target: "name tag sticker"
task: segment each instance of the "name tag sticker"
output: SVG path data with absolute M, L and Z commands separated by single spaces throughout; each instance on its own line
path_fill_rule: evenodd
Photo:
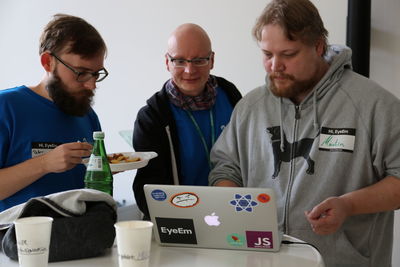
M 32 142 L 31 145 L 32 158 L 43 155 L 44 154 L 49 152 L 55 148 L 59 145 L 63 144 L 62 143 L 48 142 Z
M 330 128 L 322 127 L 321 130 L 319 145 L 319 150 L 335 152 L 347 152 L 352 153 L 354 150 L 355 139 L 356 133 L 356 129 L 350 128 Z

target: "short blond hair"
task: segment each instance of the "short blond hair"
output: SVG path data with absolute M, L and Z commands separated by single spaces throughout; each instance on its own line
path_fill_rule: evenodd
M 288 40 L 299 40 L 308 45 L 312 45 L 321 40 L 324 44 L 324 52 L 326 51 L 328 32 L 325 28 L 317 8 L 315 7 L 313 3 L 308 0 L 272 0 L 264 9 L 263 11 L 256 21 L 252 31 L 253 36 L 257 41 L 261 41 L 261 33 L 265 25 L 273 24 L 281 26 L 285 33 Z

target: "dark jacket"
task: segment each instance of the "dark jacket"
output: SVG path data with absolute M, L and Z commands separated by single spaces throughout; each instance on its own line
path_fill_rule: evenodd
M 162 89 L 147 100 L 147 105 L 140 109 L 135 122 L 132 142 L 135 151 L 153 151 L 157 153 L 159 157 L 153 158 L 145 168 L 138 169 L 133 185 L 133 189 L 137 205 L 144 214 L 146 219 L 149 218 L 149 214 L 144 194 L 143 188 L 144 184 L 180 184 L 179 179 L 180 168 L 179 163 L 179 144 L 175 121 L 170 106 L 164 83 L 164 85 Z M 225 91 L 233 107 L 242 98 L 241 94 L 235 86 L 235 85 L 221 77 L 216 77 L 218 86 Z

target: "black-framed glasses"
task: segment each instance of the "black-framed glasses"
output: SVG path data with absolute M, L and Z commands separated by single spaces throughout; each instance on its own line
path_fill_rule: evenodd
M 54 57 L 61 63 L 77 75 L 76 80 L 79 82 L 86 82 L 93 78 L 94 77 L 96 78 L 96 82 L 100 82 L 104 80 L 108 75 L 108 71 L 104 68 L 103 68 L 100 70 L 95 72 L 85 71 L 78 71 L 66 63 L 53 53 L 50 53 L 50 55 Z
M 188 63 L 190 63 L 194 66 L 199 67 L 208 65 L 210 60 L 213 53 L 211 51 L 208 57 L 203 57 L 195 58 L 190 60 L 188 59 L 176 58 L 172 57 L 169 53 L 166 53 L 170 61 L 173 65 L 174 67 L 178 68 L 182 68 L 186 67 Z

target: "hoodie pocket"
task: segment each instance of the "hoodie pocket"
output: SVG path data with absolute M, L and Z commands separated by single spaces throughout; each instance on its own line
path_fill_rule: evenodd
M 366 255 L 361 254 L 352 243 L 343 230 L 339 230 L 339 231 L 330 235 L 325 236 L 316 234 L 310 230 L 296 230 L 291 232 L 290 236 L 291 235 L 304 241 L 310 243 L 314 245 L 319 249 L 325 263 L 326 267 L 370 267 L 370 258 Z

